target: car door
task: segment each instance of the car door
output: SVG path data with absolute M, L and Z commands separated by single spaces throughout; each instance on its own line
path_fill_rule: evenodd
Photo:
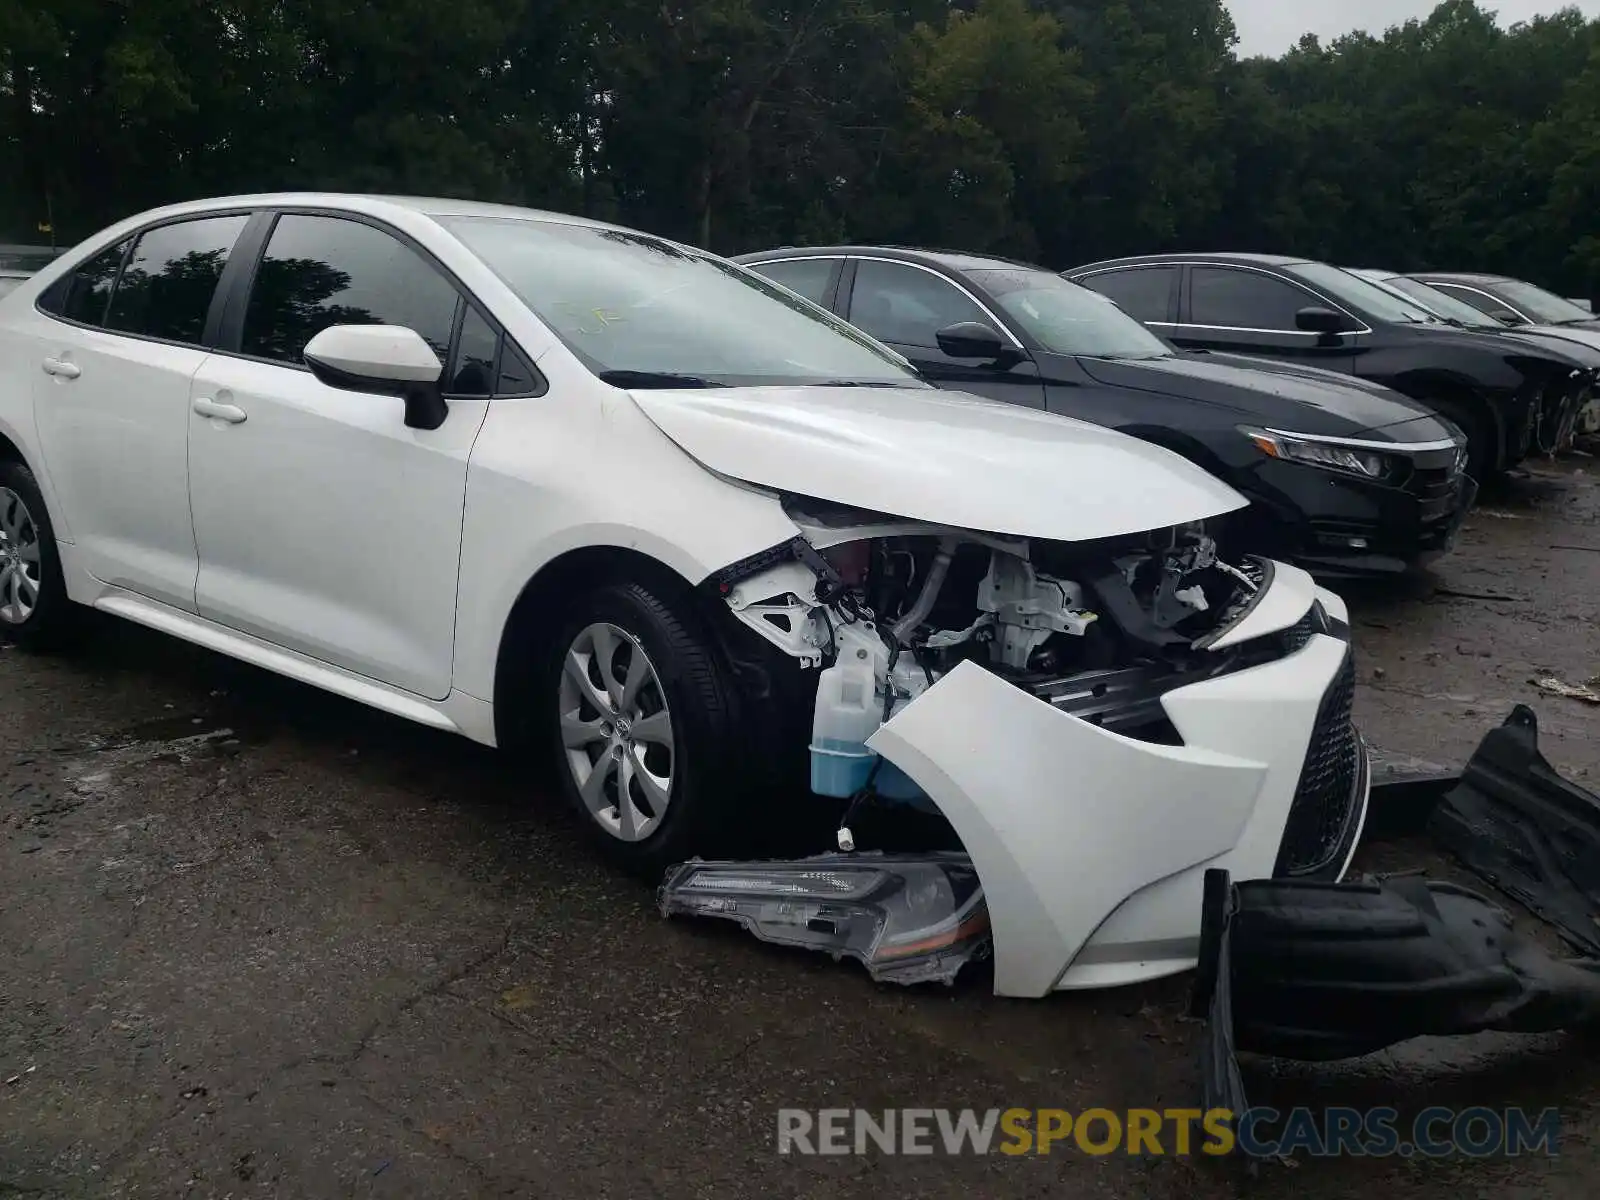
M 41 296 L 36 339 L 38 362 L 33 399 L 43 461 L 83 567 L 99 581 L 193 613 L 197 564 L 188 490 L 188 428 L 191 379 L 210 353 L 205 344 L 218 319 L 218 282 L 249 216 L 241 212 L 164 222 L 97 254 Z
M 289 211 L 276 217 L 242 303 L 230 305 L 223 352 L 208 358 L 197 373 L 190 424 L 190 486 L 199 569 L 196 599 L 201 616 L 319 661 L 435 700 L 450 691 L 457 582 L 468 458 L 490 402 L 486 385 L 501 338 L 493 325 L 431 258 L 387 229 L 347 216 Z M 429 342 L 446 366 L 447 419 L 436 431 L 409 428 L 399 399 L 327 386 L 304 365 L 303 348 L 317 332 L 336 324 L 386 324 L 411 328 Z
M 1278 358 L 1330 370 L 1353 372 L 1356 349 L 1350 334 L 1325 334 L 1298 329 L 1296 317 L 1300 310 L 1310 307 L 1332 308 L 1328 300 L 1290 280 L 1260 269 L 1218 264 L 1195 264 L 1186 268 L 1185 293 L 1178 322 L 1163 331 L 1178 346 Z M 1351 333 L 1365 327 L 1351 317 Z
M 1007 325 L 969 290 L 929 267 L 897 261 L 864 257 L 851 259 L 854 276 L 843 315 L 854 325 L 906 356 L 928 380 L 945 389 L 966 391 L 1012 403 L 1044 408 L 1045 394 L 1037 366 Z M 993 327 L 1015 350 L 1020 360 L 1006 366 L 953 358 L 938 348 L 936 333 L 952 324 L 971 321 Z

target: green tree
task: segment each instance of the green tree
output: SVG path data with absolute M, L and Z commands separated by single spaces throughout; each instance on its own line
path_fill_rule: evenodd
M 1224 0 L 619 0 L 602 7 L 575 0 L 386 0 L 0 0 L 0 234 L 32 241 L 48 216 L 65 242 L 147 206 L 201 195 L 298 187 L 454 194 L 583 212 L 727 251 L 816 240 L 886 240 L 996 251 L 1062 265 L 1111 254 L 1198 246 L 1294 252 L 1342 263 L 1499 269 L 1577 294 L 1600 284 L 1600 239 L 1592 225 L 1600 180 L 1600 24 L 1571 9 L 1506 28 L 1474 0 L 1444 0 L 1428 17 L 1240 62 Z
M 940 25 L 920 24 L 910 32 L 904 51 L 905 98 L 873 198 L 866 198 L 863 224 L 874 236 L 1034 256 L 1062 221 L 1062 202 L 1082 173 L 1086 137 L 1077 117 L 1091 95 L 1075 53 L 1062 47 L 1060 24 L 1051 16 L 1031 10 L 1024 0 L 981 0 L 972 13 L 952 9 Z

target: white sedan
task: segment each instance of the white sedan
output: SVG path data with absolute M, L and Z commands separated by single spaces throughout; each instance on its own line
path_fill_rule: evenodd
M 462 202 L 301 194 L 226 198 L 145 212 L 97 235 L 0 299 L 0 634 L 29 647 L 62 642 L 80 605 L 111 613 L 414 721 L 493 745 L 548 751 L 568 798 L 616 859 L 651 873 L 704 851 L 736 848 L 774 805 L 835 805 L 871 792 L 942 817 L 973 861 L 992 920 L 998 992 L 1025 997 L 1169 974 L 1195 962 L 1203 870 L 1223 866 L 1236 878 L 1342 875 L 1362 827 L 1368 791 L 1365 750 L 1350 720 L 1351 652 L 1344 605 L 1295 568 L 1263 561 L 1220 563 L 1198 524 L 1244 505 L 1238 494 L 1174 454 L 1087 424 L 927 388 L 899 356 L 790 292 L 702 251 L 579 218 Z

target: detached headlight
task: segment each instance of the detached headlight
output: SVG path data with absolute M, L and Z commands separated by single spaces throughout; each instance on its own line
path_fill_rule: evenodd
M 1334 440 L 1326 440 L 1308 435 L 1295 435 L 1255 428 L 1241 427 L 1241 431 L 1268 457 L 1308 464 L 1381 481 L 1395 474 L 1397 465 L 1392 457 L 1375 451 L 1343 445 Z

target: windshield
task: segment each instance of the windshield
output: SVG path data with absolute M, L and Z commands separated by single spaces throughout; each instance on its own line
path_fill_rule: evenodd
M 1402 276 L 1392 276 L 1382 280 L 1380 286 L 1402 292 L 1445 320 L 1457 322 L 1466 327 L 1505 329 L 1504 325 L 1468 303 L 1419 281 Z
M 1561 324 L 1595 320 L 1595 314 L 1561 297 L 1525 282 L 1507 279 L 1497 280 L 1489 286 L 1488 290 L 1499 293 L 1516 308 L 1535 318 L 1534 323 Z
M 969 271 L 972 280 L 988 291 L 1005 311 L 1047 350 L 1062 354 L 1107 358 L 1155 358 L 1170 355 L 1169 346 L 1105 296 L 1042 270 L 981 268 Z
M 1323 291 L 1336 300 L 1362 311 L 1378 320 L 1406 323 L 1430 323 L 1437 319 L 1422 305 L 1393 293 L 1378 285 L 1331 265 L 1320 263 L 1300 263 L 1289 269 L 1306 282 Z
M 592 372 L 626 387 L 852 383 L 927 387 L 899 356 L 820 308 L 734 264 L 643 234 L 608 228 L 516 217 L 443 217 L 438 220 L 501 278 Z

